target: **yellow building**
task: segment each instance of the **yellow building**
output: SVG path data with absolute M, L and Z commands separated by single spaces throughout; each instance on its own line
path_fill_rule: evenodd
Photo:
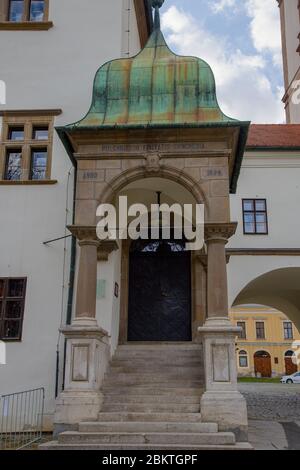
M 293 343 L 300 340 L 300 336 L 299 332 L 293 323 L 282 313 L 276 310 L 261 306 L 242 306 L 244 307 L 233 308 L 230 313 L 232 323 L 242 328 L 242 332 L 237 339 L 237 346 L 236 350 L 238 370 L 239 376 L 251 376 L 272 377 L 284 375 L 290 375 L 298 370 L 297 366 L 293 362 L 292 357 L 295 351 L 293 348 Z

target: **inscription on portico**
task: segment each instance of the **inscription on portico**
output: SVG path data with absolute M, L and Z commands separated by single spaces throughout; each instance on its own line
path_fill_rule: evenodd
M 226 150 L 227 146 L 225 142 L 185 142 L 181 143 L 155 143 L 147 144 L 149 143 L 141 144 L 104 144 L 94 147 L 95 152 L 100 155 L 131 154 L 137 154 L 139 155 L 153 153 L 179 154 L 186 153 L 198 153 L 204 150 Z

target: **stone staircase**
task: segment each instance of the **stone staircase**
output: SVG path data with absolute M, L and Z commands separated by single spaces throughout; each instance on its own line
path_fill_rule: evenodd
M 200 406 L 200 399 L 203 392 L 203 382 L 204 376 L 202 350 L 201 345 L 189 343 L 153 344 L 138 344 L 134 343 L 118 347 L 105 378 L 102 389 L 104 400 L 97 422 L 85 422 L 79 423 L 78 431 L 70 431 L 59 434 L 58 440 L 39 446 L 43 449 L 80 450 L 84 449 L 97 450 L 179 450 L 226 449 L 231 450 L 252 448 L 246 443 L 236 443 L 234 434 L 229 432 L 218 432 L 218 425 L 214 423 L 205 423 L 201 421 Z

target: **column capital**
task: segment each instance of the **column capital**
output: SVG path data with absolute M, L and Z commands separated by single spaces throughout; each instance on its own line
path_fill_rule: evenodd
M 114 251 L 118 250 L 119 248 L 117 241 L 113 240 L 104 240 L 99 243 L 98 247 L 97 254 L 98 261 L 108 261 L 109 255 Z
M 99 246 L 100 242 L 100 241 L 97 236 L 96 230 L 96 226 L 95 226 L 72 225 L 67 227 L 70 232 L 71 232 L 73 236 L 75 236 L 78 241 L 80 246 L 85 245 L 91 245 Z
M 237 227 L 237 222 L 232 222 L 230 223 L 211 223 L 205 224 L 205 241 L 207 242 L 214 241 L 218 241 L 223 242 L 226 244 L 231 237 L 235 234 Z

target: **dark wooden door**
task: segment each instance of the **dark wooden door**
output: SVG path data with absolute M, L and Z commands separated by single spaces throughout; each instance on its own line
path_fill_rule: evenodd
M 181 250 L 180 245 L 169 242 L 156 242 L 146 245 L 144 249 L 133 251 L 130 256 L 128 327 L 128 341 L 191 341 L 191 270 L 190 253 Z
M 293 357 L 285 357 L 285 371 L 286 375 L 291 375 L 298 371 L 297 365 L 293 363 L 292 358 Z
M 255 356 L 254 358 L 255 374 L 261 374 L 261 377 L 267 378 L 272 376 L 272 370 L 271 357 L 269 356 L 263 356 L 259 357 Z

